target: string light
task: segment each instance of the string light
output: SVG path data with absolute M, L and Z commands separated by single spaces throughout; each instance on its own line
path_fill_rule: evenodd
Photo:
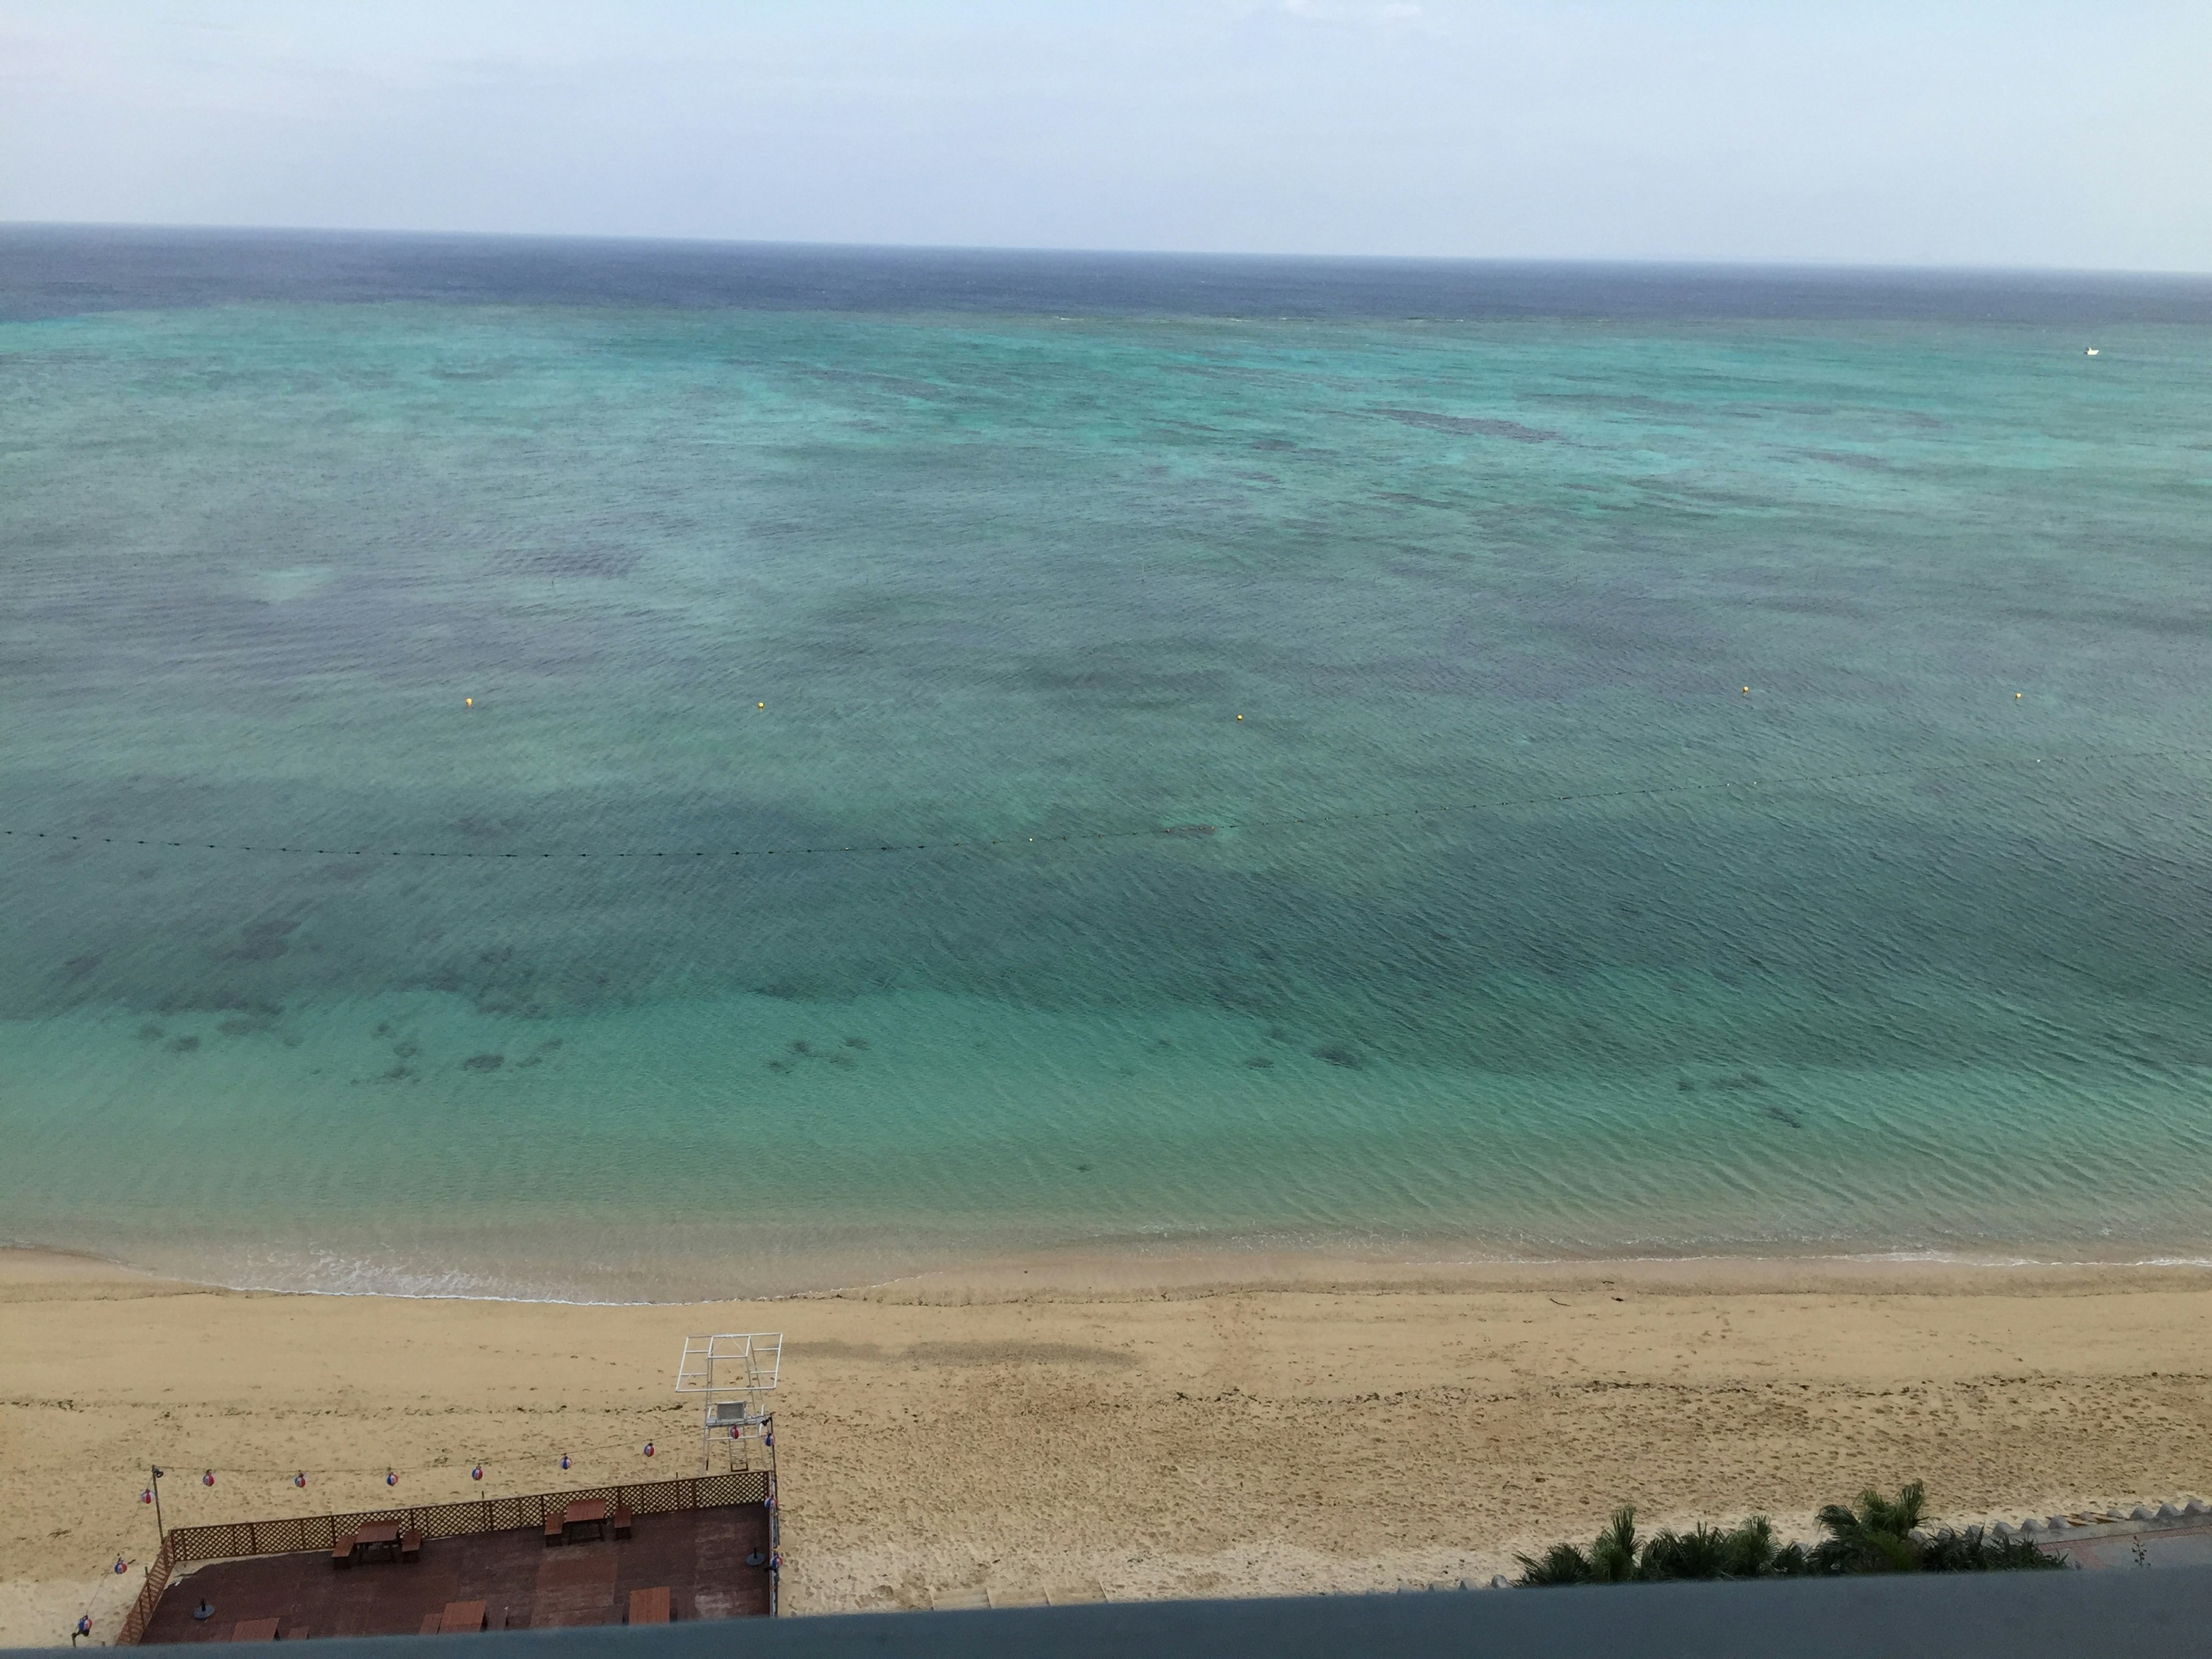
M 309 1483 L 306 1470 L 232 1466 L 228 1472 L 239 1476 L 285 1474 L 293 1486 L 303 1490 Z M 657 1441 L 649 1438 L 641 1446 L 634 1440 L 624 1443 L 599 1443 L 580 1449 L 608 1453 L 623 1443 L 635 1449 L 648 1460 L 658 1456 Z M 577 1449 L 563 1449 L 558 1459 L 558 1468 L 565 1473 L 572 1470 Z M 396 1488 L 400 1477 L 396 1465 L 387 1464 L 382 1471 L 384 1485 Z M 372 1473 L 374 1469 L 337 1468 L 320 1471 L 325 1477 Z M 471 1463 L 468 1472 L 472 1483 L 486 1480 L 486 1465 L 479 1460 Z M 216 1472 L 210 1468 L 203 1472 L 202 1485 L 206 1487 L 215 1486 Z M 530 1456 L 512 1460 L 512 1465 L 519 1473 L 537 1460 Z M 142 1488 L 139 1502 L 150 1505 L 155 1498 L 151 1487 Z M 763 1428 L 761 1437 L 765 1448 L 774 1449 L 773 1431 Z M 430 1474 L 445 1466 L 442 1462 L 416 1468 L 417 1474 Z M 743 1439 L 742 1428 L 732 1426 L 732 1438 Z
M 611 1454 L 639 1448 L 640 1443 L 632 1438 L 590 1443 L 580 1448 L 570 1445 L 561 1452 L 557 1462 L 563 1469 L 572 1467 L 574 1455 L 594 1453 Z M 304 1477 L 304 1472 L 276 1466 L 233 1465 L 226 1466 L 229 1476 L 280 1476 L 297 1485 Z M 396 1470 L 398 1465 L 388 1462 L 383 1466 L 330 1466 L 317 1472 L 323 1478 L 351 1474 L 381 1474 Z M 497 1465 L 512 1464 L 519 1468 L 536 1463 L 540 1456 L 551 1457 L 550 1451 L 540 1454 L 523 1454 L 510 1459 L 495 1459 L 489 1466 L 472 1458 L 471 1465 L 489 1469 Z M 451 1465 L 442 1459 L 429 1463 L 411 1465 L 411 1473 L 428 1475 Z

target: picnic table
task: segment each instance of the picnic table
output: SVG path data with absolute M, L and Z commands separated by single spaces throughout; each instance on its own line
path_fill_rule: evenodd
M 419 1532 L 405 1529 L 400 1522 L 367 1523 L 352 1533 L 337 1535 L 332 1549 L 333 1565 L 339 1568 L 349 1567 L 356 1559 L 367 1560 L 374 1554 L 381 1554 L 386 1559 L 409 1562 L 419 1559 L 421 1542 Z
M 234 1641 L 273 1641 L 277 1639 L 279 1621 L 275 1618 L 237 1621 L 233 1629 L 230 1639 Z
M 584 1528 L 592 1528 L 593 1536 L 604 1540 L 609 1505 L 604 1499 L 581 1499 L 566 1504 L 562 1516 L 562 1531 L 564 1541 L 581 1535 Z
M 629 1597 L 629 1622 L 632 1625 L 665 1624 L 671 1621 L 671 1590 L 667 1586 L 633 1589 Z
M 482 1601 L 449 1602 L 444 1608 L 438 1626 L 438 1633 L 469 1633 L 481 1632 L 487 1626 L 487 1603 Z

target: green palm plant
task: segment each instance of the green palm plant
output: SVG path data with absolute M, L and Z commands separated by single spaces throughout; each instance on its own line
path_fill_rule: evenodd
M 1714 1579 L 1724 1576 L 1729 1555 L 1730 1534 L 1701 1523 L 1685 1534 L 1665 1529 L 1651 1537 L 1644 1546 L 1638 1567 L 1638 1577 L 1648 1581 Z
M 1801 1576 L 1810 1571 L 1810 1560 L 1802 1545 L 1776 1546 L 1771 1521 L 1764 1516 L 1753 1516 L 1727 1531 L 1702 1524 L 1686 1534 L 1662 1531 L 1645 1543 L 1638 1567 L 1638 1579 L 1652 1582 L 1681 1579 L 1733 1579 Z
M 1970 1527 L 1962 1531 L 1942 1530 L 1921 1549 L 1923 1570 L 1933 1571 L 1969 1571 L 2063 1569 L 2069 1565 L 2062 1555 L 2047 1553 L 2027 1538 L 1991 1538 L 1980 1527 Z
M 1516 1557 L 1522 1571 L 1517 1582 L 1522 1587 L 1553 1587 L 1591 1583 L 1590 1564 L 1581 1550 L 1572 1543 L 1562 1542 L 1554 1545 L 1540 1559 L 1523 1554 Z
M 1725 1536 L 1721 1566 L 1721 1576 L 1737 1578 L 1765 1576 L 1776 1570 L 1778 1553 L 1774 1541 L 1771 1523 L 1765 1515 L 1754 1515 L 1742 1522 Z
M 1629 1583 L 1637 1576 L 1638 1541 L 1635 1526 L 1635 1511 L 1632 1506 L 1623 1506 L 1614 1511 L 1607 1528 L 1595 1540 L 1589 1553 L 1593 1582 L 1610 1583 Z
M 1522 1586 L 1545 1586 L 1693 1579 L 1773 1577 L 1913 1571 L 1948 1571 L 2055 1569 L 2069 1564 L 2025 1539 L 1992 1539 L 1978 1528 L 1942 1531 L 1923 1540 L 1911 1535 L 1921 1524 L 1925 1492 L 1916 1481 L 1889 1499 L 1871 1490 L 1861 1493 L 1856 1507 L 1829 1504 L 1818 1516 L 1829 1536 L 1810 1552 L 1801 1543 L 1778 1547 L 1767 1516 L 1753 1516 L 1727 1532 L 1702 1523 L 1685 1534 L 1667 1529 L 1639 1542 L 1633 1507 L 1622 1506 L 1587 1551 L 1563 1541 L 1540 1557 L 1519 1556 Z
M 1616 1510 L 1605 1530 L 1594 1541 L 1587 1553 L 1570 1542 L 1555 1544 L 1540 1558 L 1521 1554 L 1516 1558 L 1522 1570 L 1517 1583 L 1525 1587 L 1626 1583 L 1637 1575 L 1638 1548 L 1632 1506 Z
M 1862 1492 L 1856 1509 L 1841 1504 L 1827 1504 L 1817 1514 L 1820 1525 L 1831 1534 L 1813 1553 L 1820 1570 L 1832 1572 L 1916 1571 L 1922 1566 L 1921 1549 L 1910 1534 L 1919 1525 L 1924 1500 L 1923 1485 L 1916 1481 L 1904 1487 L 1895 1500 L 1887 1499 L 1871 1489 Z

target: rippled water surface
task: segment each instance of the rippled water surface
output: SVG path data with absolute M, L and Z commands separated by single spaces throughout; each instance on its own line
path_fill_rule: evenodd
M 2205 784 L 2212 771 L 2212 289 L 2184 284 L 1182 262 L 13 232 L 0 242 L 0 1233 L 245 1283 L 618 1296 L 777 1290 L 1054 1244 L 1266 1244 L 1434 1255 L 1917 1249 L 2120 1258 L 2212 1255 L 2212 916 Z

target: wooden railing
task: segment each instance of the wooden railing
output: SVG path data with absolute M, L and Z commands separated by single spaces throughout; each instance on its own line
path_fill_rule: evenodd
M 548 1516 L 576 1501 L 596 1498 L 639 1515 L 763 1503 L 770 1496 L 770 1477 L 765 1470 L 745 1470 L 657 1481 L 486 1498 L 451 1504 L 180 1528 L 169 1530 L 118 1638 L 118 1645 L 137 1644 L 142 1638 L 172 1575 L 181 1566 L 198 1561 L 333 1549 L 337 1540 L 368 1524 L 396 1522 L 428 1540 L 520 1528 L 541 1529 Z
M 155 1559 L 149 1566 L 145 1582 L 127 1615 L 117 1639 L 118 1645 L 136 1645 L 140 1642 L 173 1571 L 178 1530 L 173 1529 L 164 1536 Z

